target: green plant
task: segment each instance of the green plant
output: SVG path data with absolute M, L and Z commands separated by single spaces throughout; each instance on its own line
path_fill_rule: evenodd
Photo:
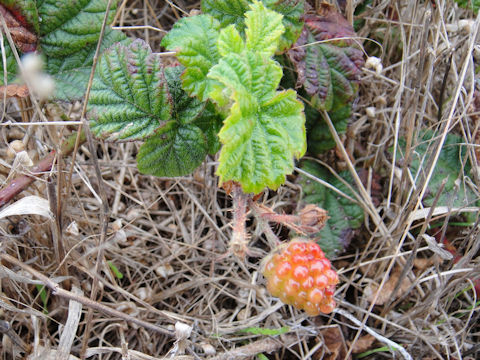
M 200 165 L 208 154 L 213 155 L 220 151 L 217 172 L 221 184 L 239 186 L 248 201 L 266 188 L 277 189 L 294 169 L 294 159 L 303 156 L 307 148 L 304 106 L 293 89 L 278 90 L 283 74 L 283 67 L 273 56 L 287 52 L 300 38 L 289 55 L 299 75 L 307 67 L 314 67 L 317 74 L 314 80 L 301 74 L 295 81 L 312 100 L 307 106 L 315 111 L 327 109 L 343 130 L 350 115 L 350 103 L 356 91 L 356 68 L 338 67 L 337 61 L 345 62 L 345 57 L 356 66 L 361 66 L 361 55 L 345 40 L 332 44 L 322 44 L 300 53 L 306 41 L 319 40 L 317 30 L 326 25 L 327 37 L 333 36 L 330 19 L 317 24 L 318 18 L 312 15 L 306 16 L 306 27 L 303 21 L 304 1 L 292 0 L 234 1 L 205 1 L 201 2 L 204 14 L 180 19 L 163 39 L 162 44 L 167 50 L 174 51 L 181 66 L 164 66 L 161 55 L 153 52 L 144 41 L 126 39 L 124 35 L 107 27 L 102 52 L 92 85 L 88 105 L 91 128 L 94 134 L 107 141 L 143 141 L 137 155 L 138 168 L 141 172 L 158 176 L 181 176 L 191 173 Z M 26 0 L 19 3 L 4 0 L 4 4 L 11 10 L 12 18 L 25 34 L 33 35 L 31 43 L 16 42 L 18 49 L 24 52 L 37 48 L 45 56 L 46 72 L 54 77 L 58 85 L 55 97 L 59 99 L 74 99 L 83 96 L 106 6 L 102 1 L 80 1 L 75 7 L 64 5 L 55 6 L 51 0 L 40 2 Z M 302 223 L 305 214 L 275 217 L 273 211 L 263 209 L 265 218 L 284 223 L 295 229 L 317 229 L 318 219 L 310 219 L 326 215 L 317 211 L 309 215 L 309 223 Z M 332 299 L 333 271 L 328 270 L 331 276 L 326 291 L 319 282 L 323 298 L 318 294 L 306 307 L 309 313 L 327 312 L 334 304 Z M 248 238 L 242 231 L 246 216 L 242 214 L 234 220 L 234 237 L 243 251 Z M 9 80 L 13 80 L 18 73 L 11 51 L 7 49 L 7 69 Z M 314 54 L 323 56 L 321 63 L 311 63 Z M 113 20 L 113 8 L 108 17 L 108 24 Z
M 177 58 L 187 68 L 182 75 L 183 86 L 186 91 L 203 101 L 209 99 L 215 102 L 219 111 L 225 115 L 223 126 L 218 135 L 222 145 L 217 173 L 221 183 L 233 180 L 239 182 L 245 192 L 260 193 L 266 186 L 276 190 L 285 180 L 285 175 L 293 171 L 293 158 L 302 156 L 306 149 L 303 105 L 296 98 L 296 94 L 294 90 L 276 91 L 282 76 L 282 68 L 272 57 L 279 48 L 281 36 L 285 31 L 281 15 L 268 9 L 260 2 L 254 1 L 245 15 L 243 35 L 233 24 L 227 25 L 226 21 L 221 24 L 216 18 L 208 14 L 180 19 L 161 42 L 166 48 L 177 52 Z
M 102 0 L 80 0 L 74 3 L 51 0 L 40 1 L 36 0 L 1 0 L 0 5 L 10 11 L 4 10 L 6 23 L 11 32 L 12 38 L 20 55 L 35 50 L 39 51 L 45 59 L 45 71 L 55 79 L 56 86 L 54 98 L 65 100 L 81 99 L 84 95 L 103 21 L 105 15 L 107 2 Z M 19 71 L 12 49 L 4 37 L 5 47 L 7 78 L 8 82 L 16 81 Z M 122 32 L 107 27 L 102 43 L 102 51 L 115 43 L 127 39 Z M 108 24 L 112 23 L 118 0 L 114 0 L 108 16 Z M 3 72 L 3 62 L 0 62 L 0 72 Z M 3 84 L 3 76 L 0 76 L 0 84 Z
M 274 252 L 265 262 L 263 273 L 267 281 L 267 288 L 271 294 L 280 298 L 284 303 L 293 305 L 297 308 L 304 309 L 308 314 L 313 316 L 323 313 L 330 313 L 335 307 L 335 302 L 333 296 L 335 290 L 335 286 L 338 282 L 338 275 L 331 268 L 330 262 L 317 244 L 311 241 L 305 241 L 301 239 L 294 239 L 285 246 L 281 247 L 278 252 Z

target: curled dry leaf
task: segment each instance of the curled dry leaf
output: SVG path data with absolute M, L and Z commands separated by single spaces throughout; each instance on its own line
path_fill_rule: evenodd
M 367 334 L 368 335 L 362 336 L 354 343 L 354 344 L 352 348 L 352 353 L 356 354 L 365 352 L 366 351 L 370 349 L 373 344 L 376 338 L 371 335 Z
M 399 279 L 401 273 L 401 269 L 397 268 L 392 272 L 390 277 L 386 282 L 377 298 L 376 297 L 375 305 L 383 305 L 389 301 L 394 300 L 399 297 L 405 294 L 411 285 L 411 281 L 405 276 L 402 280 L 399 289 L 396 293 L 396 297 L 392 300 L 392 294 Z M 380 285 L 375 284 L 371 284 L 364 289 L 364 294 L 369 303 L 372 303 L 375 299 L 379 286 Z
M 326 222 L 329 218 L 327 211 L 313 204 L 308 204 L 299 212 L 300 220 L 300 227 L 302 231 L 308 234 L 313 234 L 318 232 L 325 226 Z
M 323 339 L 325 347 L 320 349 L 314 355 L 313 359 L 334 360 L 342 360 L 351 359 L 351 357 L 347 358 L 346 355 L 347 354 L 344 337 L 339 327 L 335 326 L 336 327 L 331 327 L 321 330 L 320 333 Z
M 14 16 L 11 12 L 2 5 L 0 5 L 0 13 L 4 18 L 13 40 L 15 44 L 22 53 L 31 52 L 36 50 L 37 44 L 37 39 L 36 35 L 31 32 L 18 20 Z

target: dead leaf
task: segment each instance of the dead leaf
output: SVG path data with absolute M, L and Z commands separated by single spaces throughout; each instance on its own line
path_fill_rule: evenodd
M 352 357 L 346 358 L 347 351 L 345 341 L 342 332 L 338 326 L 334 326 L 321 330 L 320 333 L 323 339 L 325 347 L 320 348 L 313 356 L 313 359 L 321 360 L 343 360 L 350 359 Z
M 406 276 L 402 281 L 399 288 L 396 293 L 395 299 L 392 299 L 392 294 L 395 287 L 399 279 L 401 273 L 401 269 L 395 268 L 390 277 L 386 282 L 383 287 L 375 302 L 375 305 L 383 305 L 390 300 L 394 300 L 404 294 L 411 285 L 411 282 Z M 364 293 L 367 299 L 370 303 L 374 301 L 378 290 L 380 285 L 375 284 L 371 284 L 365 288 Z
M 0 86 L 0 98 L 3 98 L 5 91 L 6 93 L 7 98 L 12 97 L 14 97 L 25 98 L 29 96 L 29 91 L 27 86 L 25 85 L 14 84 L 10 84 L 6 86 Z
M 352 348 L 352 353 L 356 354 L 358 353 L 362 353 L 370 349 L 375 340 L 375 339 L 372 335 L 366 334 L 368 335 L 362 336 L 355 342 L 355 343 Z M 348 345 L 350 345 L 350 342 L 348 342 Z
M 13 40 L 15 44 L 18 48 L 23 53 L 35 51 L 37 46 L 37 39 L 36 35 L 31 32 L 19 21 L 13 16 L 13 14 L 2 5 L 0 5 L 0 13 L 4 18 Z

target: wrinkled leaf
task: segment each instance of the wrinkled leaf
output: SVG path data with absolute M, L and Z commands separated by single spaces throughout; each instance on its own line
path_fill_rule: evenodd
M 32 28 L 38 38 L 38 50 L 44 55 L 46 62 L 46 72 L 52 76 L 56 82 L 56 89 L 55 98 L 66 100 L 80 99 L 84 95 L 98 40 L 107 4 L 107 0 L 81 0 L 73 2 L 64 2 L 53 0 L 22 0 L 13 2 L 13 7 L 19 10 L 20 17 L 26 20 L 26 28 Z M 102 50 L 126 38 L 122 33 L 107 27 L 102 44 Z M 114 0 L 109 14 L 108 25 L 113 20 L 118 0 Z M 16 65 L 8 67 L 10 82 L 18 72 Z M 12 0 L 0 0 L 5 5 L 9 6 Z M 33 51 L 30 49 L 22 49 L 22 52 Z M 0 64 L 0 71 L 4 66 Z
M 224 29 L 220 32 L 218 40 L 218 51 L 221 56 L 225 56 L 231 53 L 235 53 L 239 54 L 245 49 L 245 45 L 243 40 L 240 34 L 237 30 L 234 25 L 229 25 Z
M 267 10 L 260 2 L 254 2 L 251 6 L 251 10 L 245 13 L 245 20 L 246 48 L 251 51 L 267 56 L 273 56 L 278 46 L 281 35 L 285 32 L 285 28 L 282 24 L 282 16 L 278 13 Z
M 299 176 L 299 182 L 302 187 L 304 194 L 303 201 L 314 204 L 328 211 L 329 218 L 325 226 L 318 234 L 319 238 L 317 242 L 330 259 L 345 249 L 348 245 L 353 235 L 353 231 L 362 225 L 364 217 L 364 213 L 362 208 L 358 204 L 354 203 L 315 181 L 304 176 Z M 353 197 L 351 190 L 329 172 L 329 171 L 313 161 L 303 161 L 301 167 L 305 171 L 316 177 L 325 181 L 332 185 L 346 194 Z M 348 172 L 341 172 L 339 175 L 348 183 L 352 184 L 353 180 Z
M 55 96 L 60 99 L 79 99 L 83 97 L 86 89 L 96 48 L 96 44 L 93 46 L 87 47 L 75 53 L 70 55 L 65 58 L 61 57 L 50 57 L 46 59 L 46 65 L 47 71 L 54 77 L 56 84 L 56 91 Z M 101 53 L 117 42 L 122 42 L 129 43 L 124 34 L 116 30 L 107 29 L 104 36 L 101 47 Z
M 282 22 L 285 28 L 285 32 L 281 35 L 279 51 L 283 51 L 291 47 L 298 38 L 302 29 L 303 25 L 301 18 L 304 12 L 304 0 L 263 0 L 262 3 L 269 9 L 283 15 Z M 249 5 L 255 2 L 250 0 L 203 0 L 201 6 L 203 12 L 212 16 L 219 21 L 222 28 L 232 24 L 243 34 L 245 27 L 244 18 L 246 13 L 249 9 Z
M 143 40 L 138 39 L 128 46 L 117 44 L 105 52 L 99 62 L 92 87 L 89 104 L 99 116 L 91 122 L 92 131 L 98 136 L 107 137 L 111 140 L 137 140 L 152 135 L 157 128 L 164 125 L 169 121 L 172 110 L 172 100 L 168 91 L 160 56 L 152 53 L 150 48 Z
M 282 73 L 280 66 L 270 59 L 265 59 L 260 55 L 247 51 L 243 56 L 236 54 L 231 54 L 222 59 L 219 64 L 211 69 L 209 76 L 230 89 L 234 103 L 219 135 L 220 140 L 223 145 L 220 155 L 217 173 L 220 177 L 221 183 L 231 180 L 240 182 L 245 193 L 259 193 L 267 186 L 276 190 L 285 180 L 285 175 L 293 171 L 293 158 L 302 156 L 305 151 L 305 135 L 303 105 L 296 98 L 296 94 L 293 90 L 276 92 Z
M 356 93 L 358 88 L 357 81 L 362 67 L 364 63 L 362 51 L 353 46 L 354 42 L 350 38 L 356 36 L 352 28 L 344 18 L 331 6 L 327 4 L 322 4 L 320 15 L 305 14 L 305 25 L 299 38 L 295 45 L 288 53 L 298 73 L 297 86 L 303 86 L 308 95 L 312 96 L 312 102 L 317 109 L 324 109 L 328 111 L 332 109 L 334 98 L 345 103 L 351 101 Z M 341 38 L 341 40 L 331 40 Z
M 182 67 L 163 68 L 160 55 L 152 53 L 151 48 L 143 41 L 138 39 L 129 45 L 117 44 L 105 52 L 99 62 L 91 93 L 89 104 L 97 115 L 90 123 L 93 133 L 111 140 L 136 140 L 149 137 L 141 148 L 137 157 L 138 167 L 141 172 L 158 176 L 180 176 L 190 173 L 201 164 L 207 154 L 218 151 L 218 141 L 216 136 L 219 126 L 218 117 L 210 104 L 202 103 L 196 99 L 189 97 L 181 88 L 180 75 L 183 69 Z
M 462 138 L 452 134 L 448 134 L 445 141 L 433 174 L 431 178 L 423 200 L 424 206 L 431 206 L 440 188 L 442 181 L 448 177 L 443 191 L 439 196 L 437 206 L 463 207 L 475 205 L 478 199 L 475 193 L 465 182 L 462 174 L 469 174 L 471 170 L 471 165 L 468 160 L 463 168 L 461 165 L 466 155 L 466 147 L 461 145 L 464 142 Z M 412 160 L 410 164 L 410 170 L 414 179 L 418 176 L 426 176 L 425 161 L 422 161 L 426 154 L 431 154 L 434 152 L 428 147 L 434 143 L 432 132 L 427 132 L 423 137 L 423 141 L 416 146 L 412 156 Z M 458 188 L 456 184 L 459 174 L 461 175 Z M 403 149 L 405 144 L 402 139 L 399 144 Z M 475 214 L 466 214 L 471 217 L 475 218 Z
M 219 55 L 217 45 L 220 25 L 217 20 L 208 15 L 199 15 L 180 19 L 163 39 L 162 44 L 168 51 L 177 51 L 177 59 L 187 68 L 182 76 L 184 89 L 188 91 L 191 95 L 197 96 L 201 101 L 205 101 L 208 95 L 213 89 L 213 81 L 206 77 L 209 69 L 219 61 Z

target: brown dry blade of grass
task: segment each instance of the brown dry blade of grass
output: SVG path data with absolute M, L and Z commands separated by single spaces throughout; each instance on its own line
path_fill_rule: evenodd
M 349 351 L 354 351 L 354 339 L 371 329 L 379 343 L 405 349 L 413 358 L 431 357 L 442 358 L 475 351 L 477 304 L 474 292 L 466 289 L 470 279 L 478 275 L 478 228 L 455 233 L 455 243 L 462 244 L 464 257 L 455 265 L 440 261 L 411 270 L 409 280 L 415 281 L 402 301 L 391 309 L 369 303 L 363 289 L 372 284 L 378 286 L 391 275 L 389 271 L 412 254 L 419 242 L 416 259 L 428 259 L 435 253 L 415 232 L 427 223 L 425 218 L 402 218 L 408 208 L 417 206 L 421 190 L 411 182 L 405 202 L 396 202 L 398 168 L 387 149 L 403 134 L 403 119 L 409 114 L 415 114 L 415 127 L 436 127 L 438 90 L 443 80 L 445 65 L 441 59 L 454 47 L 451 69 L 447 77 L 443 125 L 449 118 L 470 147 L 473 130 L 467 115 L 472 68 L 467 55 L 473 39 L 459 30 L 449 30 L 459 18 L 468 16 L 449 1 L 439 3 L 433 11 L 429 30 L 422 29 L 429 2 L 373 1 L 365 17 L 367 22 L 358 35 L 378 39 L 385 49 L 380 55 L 384 68 L 381 74 L 366 70 L 351 125 L 352 134 L 341 140 L 354 155 L 351 166 L 383 171 L 386 183 L 384 201 L 377 209 L 370 204 L 368 187 L 358 192 L 370 215 L 350 250 L 335 262 L 344 279 L 337 292 L 339 311 L 328 317 L 308 318 L 302 313 L 283 305 L 266 293 L 258 270 L 259 258 L 247 257 L 244 261 L 222 256 L 227 250 L 232 215 L 231 201 L 216 185 L 215 162 L 209 160 L 191 176 L 176 179 L 156 178 L 140 175 L 135 168 L 134 158 L 139 146 L 135 144 L 96 143 L 94 150 L 81 145 L 72 167 L 71 187 L 62 189 L 63 235 L 67 252 L 64 261 L 72 282 L 89 295 L 96 277 L 99 281 L 98 302 L 146 323 L 164 326 L 171 330 L 177 321 L 193 325 L 194 329 L 184 355 L 176 354 L 177 358 L 203 357 L 209 351 L 224 357 L 239 353 L 245 344 L 267 343 L 265 336 L 238 331 L 250 328 L 277 329 L 288 326 L 296 344 L 279 343 L 271 357 L 297 360 L 321 353 L 323 346 L 317 335 L 327 324 L 340 325 Z M 57 350 L 60 340 L 60 326 L 67 322 L 68 304 L 47 292 L 47 314 L 42 313 L 44 304 L 34 284 L 22 282 L 11 276 L 2 276 L 0 300 L 3 317 L 28 345 L 47 345 Z M 127 324 L 121 319 L 95 311 L 86 356 L 120 360 L 121 356 L 143 359 L 163 358 L 173 347 L 171 338 L 137 325 Z M 32 216 L 2 222 L 1 250 L 49 278 L 57 278 L 60 265 L 53 254 L 51 225 Z M 146 39 L 158 51 L 163 32 L 151 28 L 168 30 L 182 12 L 168 3 L 143 0 L 121 1 L 116 24 L 132 36 Z M 28 131 L 27 149 L 45 156 L 44 147 L 54 149 L 59 144 L 45 126 L 18 126 L 1 127 L 5 140 L 22 139 Z M 297 206 L 300 189 L 292 182 L 281 189 L 263 197 L 264 204 L 279 212 L 291 213 Z M 105 239 L 100 245 L 96 240 L 102 232 L 99 200 L 99 183 L 92 166 L 92 151 L 101 154 L 98 162 L 108 202 L 112 209 Z M 249 245 L 257 254 L 269 251 L 269 242 L 256 234 L 257 223 L 248 222 L 247 232 L 252 234 Z M 81 318 L 71 349 L 74 356 L 80 354 L 82 335 L 86 327 L 85 318 Z M 421 38 L 426 33 L 428 38 L 424 70 L 419 73 Z M 38 181 L 26 191 L 44 197 L 46 193 L 44 179 Z M 8 120 L 20 121 L 18 110 L 11 101 L 8 105 Z M 56 123 L 52 128 L 61 140 L 72 129 Z M 171 1 L 186 12 L 198 6 L 198 2 Z M 420 82 L 418 103 L 411 102 L 415 82 Z M 287 232 L 281 227 L 274 227 L 275 236 L 285 239 Z M 365 108 L 376 106 L 375 117 L 368 116 Z M 72 120 L 78 120 L 80 109 L 69 111 Z M 51 175 L 56 176 L 60 170 L 66 173 L 70 167 L 52 169 Z M 5 160 L 6 145 L 1 143 L 0 152 Z M 102 250 L 105 261 L 96 261 Z M 412 152 L 419 140 L 413 137 Z M 434 216 L 435 222 L 446 218 Z

